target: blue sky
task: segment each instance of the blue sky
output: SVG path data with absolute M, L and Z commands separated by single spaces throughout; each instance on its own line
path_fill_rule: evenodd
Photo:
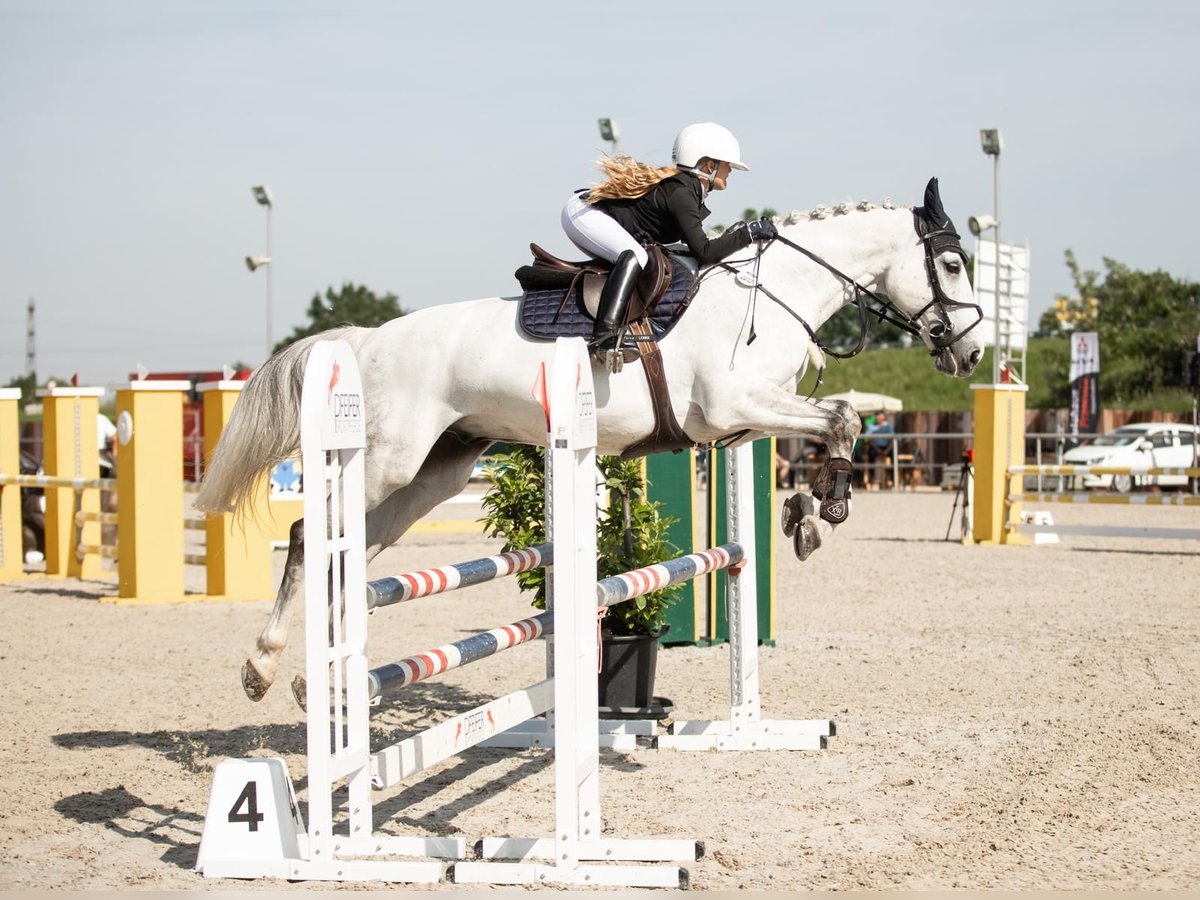
M 274 340 L 302 324 L 312 296 L 348 281 L 397 295 L 406 309 L 516 291 L 513 270 L 527 259 L 529 241 L 577 257 L 558 227 L 558 212 L 569 191 L 593 181 L 595 158 L 610 148 L 596 129 L 600 115 L 619 121 L 622 151 L 665 165 L 676 130 L 690 121 L 717 120 L 736 132 L 752 172 L 736 174 L 726 194 L 712 198 L 713 222 L 733 222 L 745 207 L 804 208 L 857 198 L 915 204 L 933 174 L 970 251 L 966 217 L 993 209 L 993 167 L 979 147 L 979 128 L 1001 128 L 1002 237 L 1030 243 L 1033 318 L 1072 287 L 1062 256 L 1071 247 L 1087 269 L 1110 256 L 1134 267 L 1198 279 L 1193 228 L 1200 140 L 1196 101 L 1200 6 L 1179 3 L 1011 2 L 1000 4 L 856 2 L 638 3 L 379 4 L 331 13 L 303 4 L 94 3 L 84 12 L 0 3 L 0 384 L 25 371 L 25 304 L 36 299 L 38 377 L 79 375 L 84 384 L 120 383 L 140 363 L 155 370 L 212 370 L 235 361 L 260 364 L 266 350 L 266 275 L 247 271 L 244 257 L 265 252 L 265 211 L 251 198 L 251 185 L 268 184 L 274 195 Z

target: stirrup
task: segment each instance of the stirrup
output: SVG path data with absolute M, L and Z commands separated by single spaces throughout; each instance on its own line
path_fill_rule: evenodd
M 587 350 L 593 358 L 602 363 L 609 363 L 610 369 L 614 361 L 610 359 L 610 354 L 615 356 L 619 350 L 622 364 L 633 363 L 641 358 L 641 350 L 634 344 L 622 343 L 618 349 L 619 334 L 615 333 L 590 341 L 587 346 Z M 614 373 L 620 369 L 613 369 Z

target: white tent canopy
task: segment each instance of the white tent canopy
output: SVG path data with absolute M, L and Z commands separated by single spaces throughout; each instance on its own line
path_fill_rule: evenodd
M 846 392 L 831 394 L 819 399 L 841 400 L 849 403 L 857 413 L 898 412 L 904 408 L 901 399 L 878 393 L 870 392 L 860 392 L 852 389 Z

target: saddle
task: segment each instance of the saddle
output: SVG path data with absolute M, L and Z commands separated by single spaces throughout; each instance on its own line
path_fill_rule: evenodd
M 668 253 L 658 244 L 648 244 L 648 259 L 630 302 L 623 326 L 639 347 L 643 369 L 650 391 L 656 424 L 650 436 L 627 449 L 622 456 L 627 459 L 668 450 L 679 451 L 695 445 L 680 426 L 672 410 L 658 341 L 669 333 L 690 302 L 698 286 L 698 267 L 692 257 Z M 534 340 L 551 340 L 565 335 L 590 337 L 603 285 L 613 265 L 605 260 L 570 261 L 559 258 L 532 242 L 533 263 L 516 269 L 516 277 L 523 289 L 518 317 L 522 332 Z
M 567 261 L 554 255 L 535 243 L 529 243 L 534 259 L 533 265 L 520 267 L 515 275 L 525 290 L 566 288 L 568 297 L 578 284 L 586 311 L 594 320 L 603 286 L 612 269 L 612 263 L 605 260 Z M 672 280 L 672 264 L 660 245 L 651 244 L 646 247 L 648 257 L 630 301 L 625 325 L 651 313 L 656 305 L 666 292 Z

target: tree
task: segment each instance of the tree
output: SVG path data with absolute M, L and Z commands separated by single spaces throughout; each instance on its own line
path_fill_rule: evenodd
M 18 388 L 22 391 L 20 403 L 23 406 L 36 400 L 36 390 L 40 387 L 36 383 L 33 375 L 26 374 L 12 378 L 5 387 Z M 54 381 L 60 385 L 70 384 L 70 379 L 54 376 L 47 381 Z
M 1100 335 L 1102 395 L 1107 403 L 1118 406 L 1135 398 L 1171 388 L 1186 388 L 1186 363 L 1188 351 L 1194 351 L 1200 324 L 1200 284 L 1173 278 L 1165 271 L 1141 272 L 1108 257 L 1103 258 L 1104 276 L 1092 270 L 1081 270 L 1071 250 L 1066 250 L 1066 261 L 1080 298 L 1087 300 L 1095 299 L 1095 329 Z
M 293 333 L 274 346 L 273 353 L 304 337 L 316 334 L 331 328 L 347 325 L 373 327 L 407 314 L 399 305 L 397 295 L 389 293 L 380 297 L 366 287 L 345 282 L 336 294 L 331 286 L 326 290 L 324 299 L 315 293 L 307 311 L 310 325 L 296 328 Z
M 779 216 L 775 208 L 765 207 L 760 211 L 753 208 L 747 208 L 743 210 L 742 217 L 742 221 L 747 222 L 761 218 L 775 218 Z

